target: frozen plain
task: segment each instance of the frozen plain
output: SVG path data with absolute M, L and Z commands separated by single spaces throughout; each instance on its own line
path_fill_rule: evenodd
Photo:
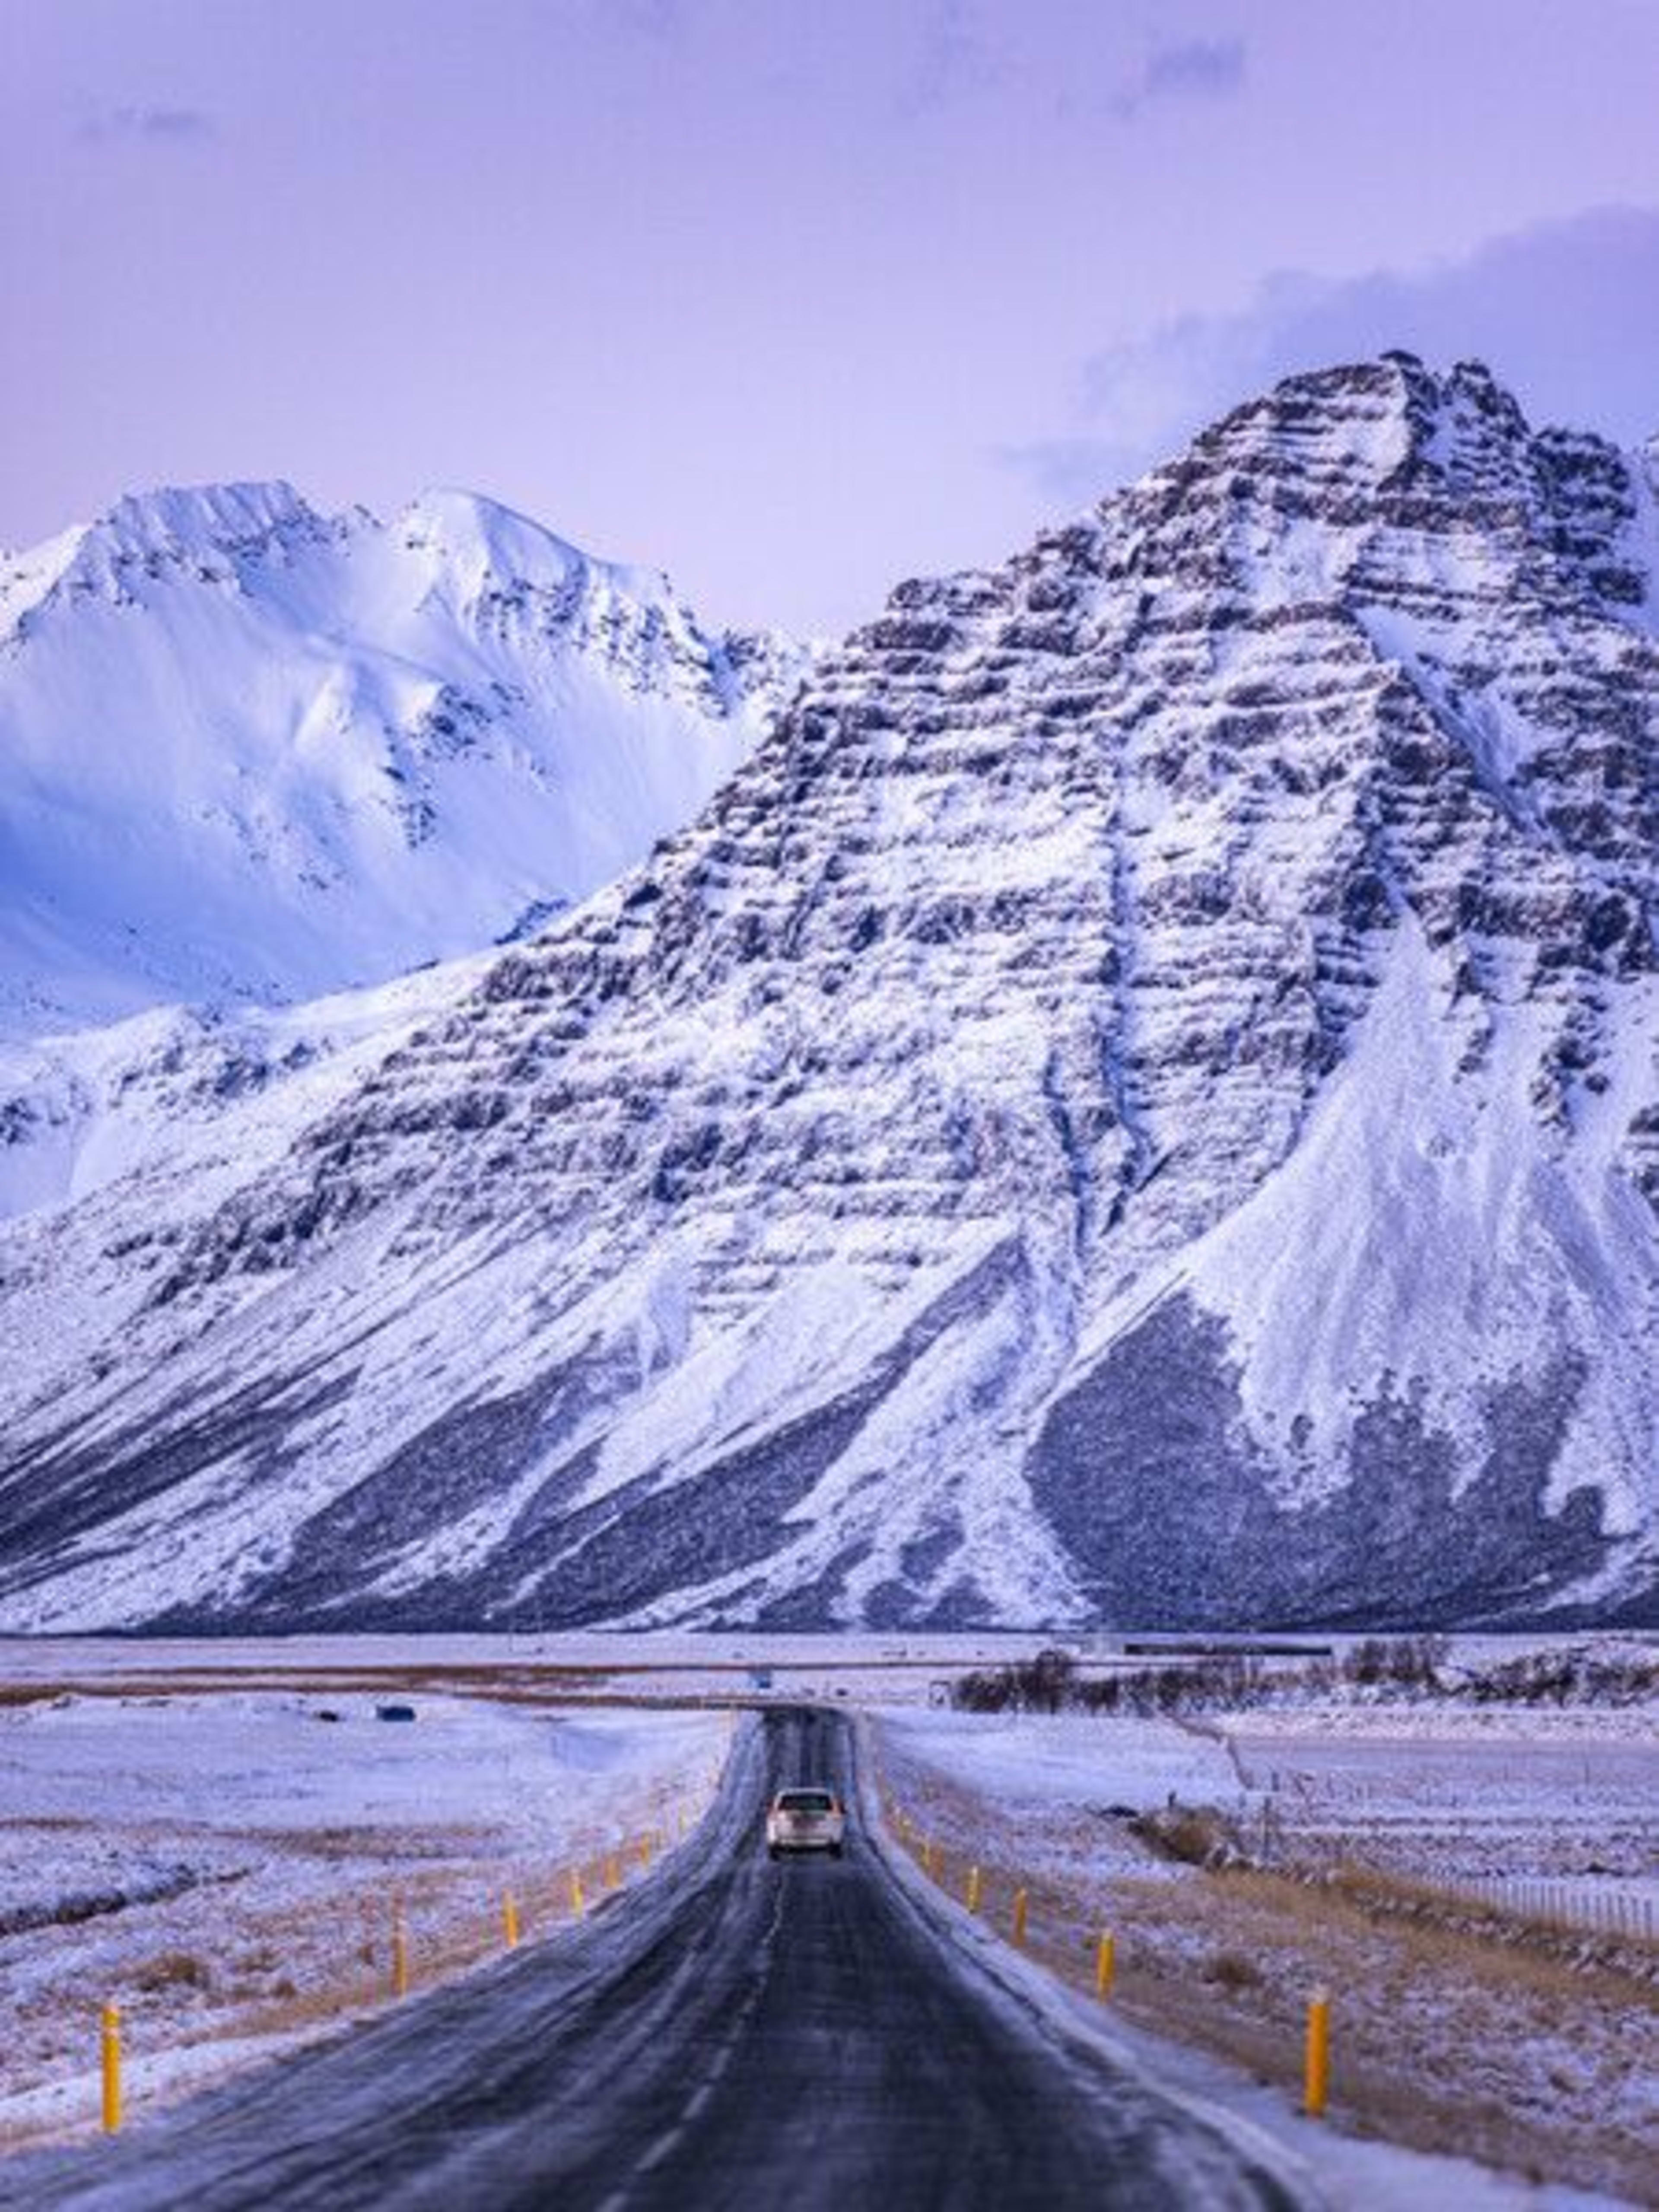
M 988 1917 L 1006 1923 L 1014 1885 L 1029 1888 L 1034 1958 L 1086 1991 L 1097 1930 L 1114 1930 L 1120 1965 L 1113 2027 L 1179 2040 L 1264 2083 L 1271 2111 L 1293 2110 L 1304 2005 L 1318 1986 L 1332 1992 L 1336 2100 L 1347 2130 L 1437 2154 L 1456 2148 L 1528 2179 L 1506 2203 L 1557 2203 L 1574 2184 L 1594 2184 L 1615 2202 L 1656 2202 L 1650 2146 L 1659 2135 L 1659 1954 L 1642 1928 L 1659 1856 L 1659 1746 L 1652 1707 L 1608 1711 L 1491 1709 L 1395 1700 L 1171 1718 L 884 1712 L 875 1723 L 882 1783 L 930 1847 L 938 1881 L 959 1899 L 969 1863 L 981 1867 Z M 1486 2202 L 1471 2181 L 1418 2181 L 1416 2202 L 1460 2207 Z M 1395 2202 L 1371 2176 L 1346 2201 L 1367 2206 Z M 1188 1861 L 1183 1828 L 1214 1855 L 1206 1864 Z
M 613 1856 L 637 1879 L 637 1841 L 648 1832 L 671 1841 L 707 1804 L 725 1754 L 729 1721 L 716 1711 L 553 1711 L 465 1697 L 297 1690 L 55 1692 L 37 1698 L 12 1682 L 0 1711 L 0 1972 L 10 2029 L 0 2062 L 0 2144 L 86 2124 L 97 2112 L 95 2020 L 101 2002 L 118 2001 L 125 2014 L 130 2093 L 137 2106 L 369 2014 L 388 1999 L 392 1904 L 403 1904 L 416 1984 L 447 1977 L 499 1950 L 503 1894 L 514 1893 L 529 1936 L 568 1911 L 570 1870 L 597 1892 Z M 378 1702 L 409 1702 L 413 1725 L 376 1719 Z
M 385 2002 L 392 1897 L 405 1897 L 416 1960 L 453 1972 L 492 1948 L 502 1890 L 523 1893 L 528 1931 L 568 1901 L 559 1880 L 574 1863 L 595 1868 L 624 1840 L 695 1814 L 706 1802 L 730 1732 L 728 1699 L 761 1664 L 790 1695 L 926 1699 L 938 1668 L 992 1662 L 1034 1646 L 1001 1636 L 945 1639 L 776 1638 L 588 1635 L 212 1640 L 52 1638 L 0 1641 L 0 1990 L 13 2026 L 0 2059 L 0 2145 L 85 2124 L 96 2112 L 94 2014 L 106 1996 L 125 2005 L 134 2095 L 173 2093 L 329 2029 Z M 408 1698 L 418 1711 L 414 1728 L 375 1721 L 376 1704 Z
M 1575 1851 L 1630 1884 L 1653 1862 L 1659 1764 L 1650 1711 L 1559 1714 L 1375 1705 L 1247 1713 L 1225 1728 L 1153 1719 L 976 1717 L 931 1707 L 939 1685 L 966 1667 L 1036 1647 L 1009 1637 L 356 1638 L 198 1645 L 42 1641 L 0 1648 L 1 1978 L 14 2030 L 0 2069 L 0 2142 L 85 2128 L 95 2107 L 94 2015 L 105 1995 L 127 2008 L 131 2095 L 154 2102 L 368 2014 L 384 2002 L 388 1909 L 394 1892 L 405 1897 L 419 1972 L 452 1974 L 495 1951 L 501 1891 L 524 1893 L 529 1936 L 558 1936 L 562 1870 L 705 1804 L 730 1740 L 732 1703 L 842 1699 L 866 1711 L 882 1785 L 929 1809 L 946 1844 L 1019 1860 L 1036 1880 L 1141 1917 L 1152 1952 L 1161 1917 L 1144 1904 L 1160 1887 L 1184 1931 L 1175 1948 L 1214 2008 L 1253 1996 L 1206 1984 L 1213 1924 L 1188 1902 L 1199 1870 L 1157 1863 L 1103 1808 L 1152 1811 L 1175 1799 L 1224 1809 L 1246 1828 L 1266 1796 L 1299 1808 L 1300 1828 L 1280 1848 L 1329 1847 L 1435 1882 L 1571 1871 Z M 1334 2203 L 1568 2208 L 1644 2199 L 1422 2158 L 1331 2130 L 1316 2145 Z M 1180 2007 L 1165 2008 L 1152 2039 L 1132 1996 L 1109 2023 L 1151 2072 L 1285 2135 L 1305 2155 L 1307 2130 L 1281 2086 L 1253 2082 L 1249 2042 L 1182 2053 L 1168 2039 L 1190 2031 Z M 1638 2010 L 1608 2033 L 1625 2045 L 1617 2127 L 1652 2122 L 1653 2014 Z M 1571 2022 L 1523 2057 L 1541 2081 L 1600 2059 L 1572 2050 Z M 376 1721 L 375 1704 L 404 1695 L 418 1711 L 413 1728 Z M 1422 1991 L 1400 1999 L 1401 2043 L 1413 2042 Z M 1044 1972 L 1045 2003 L 1073 2002 Z

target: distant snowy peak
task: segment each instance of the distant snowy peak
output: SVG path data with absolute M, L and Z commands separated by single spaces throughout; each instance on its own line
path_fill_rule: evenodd
M 165 489 L 124 496 L 103 516 L 23 553 L 0 556 L 0 603 L 9 629 L 93 596 L 117 605 L 166 607 L 147 586 L 215 586 L 247 592 L 277 583 L 274 573 L 322 551 L 333 555 L 360 596 L 391 597 L 387 612 L 411 617 L 440 605 L 463 624 L 538 642 L 544 650 L 656 649 L 665 660 L 719 679 L 725 641 L 708 637 L 662 571 L 594 557 L 529 518 L 476 493 L 447 488 L 425 491 L 385 523 L 363 507 L 335 516 L 320 513 L 284 481 Z M 805 651 L 778 634 L 732 632 L 739 661 L 750 639 L 772 665 L 805 666 Z
M 803 672 L 809 656 L 797 643 L 772 632 L 707 634 L 664 572 L 596 559 L 511 509 L 471 493 L 441 489 L 423 494 L 386 527 L 392 553 L 407 572 L 418 605 L 446 604 L 460 622 L 528 653 L 580 652 L 610 663 L 633 690 L 684 698 L 711 714 L 741 714 L 756 696 L 765 703 Z
M 124 496 L 103 516 L 23 553 L 0 556 L 0 602 L 10 636 L 20 639 L 45 614 L 94 597 L 125 607 L 139 604 L 146 586 L 169 585 L 183 580 L 239 586 L 242 565 L 282 557 L 296 545 L 325 544 L 345 527 L 319 516 L 285 483 L 250 483 L 163 489 Z
M 423 493 L 398 513 L 389 527 L 408 552 L 429 556 L 437 571 L 458 580 L 467 597 L 475 599 L 501 576 L 514 576 L 536 587 L 556 590 L 570 585 L 615 593 L 642 604 L 674 602 L 673 588 L 663 572 L 598 560 L 530 519 L 473 492 L 439 488 Z
M 598 560 L 509 509 L 465 491 L 429 491 L 384 524 L 364 508 L 326 516 L 279 482 L 163 489 L 124 498 L 100 519 L 0 565 L 0 1032 L 119 1019 L 163 1000 L 288 1000 L 380 981 L 427 961 L 465 954 L 578 902 L 692 816 L 799 682 L 811 652 L 773 633 L 707 632 L 660 573 Z

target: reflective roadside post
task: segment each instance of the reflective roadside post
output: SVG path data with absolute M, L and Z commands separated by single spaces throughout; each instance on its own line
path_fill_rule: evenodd
M 1103 2001 L 1109 1996 L 1115 1975 L 1115 1939 L 1110 1932 L 1103 1930 L 1099 1936 L 1097 1954 L 1096 1974 L 1096 1990 L 1097 1996 Z
M 392 1978 L 394 1996 L 401 1999 L 407 1995 L 409 1987 L 409 1954 L 407 1929 L 403 1904 L 400 1899 L 394 1906 L 392 1932 Z
M 112 2134 L 119 2130 L 122 2119 L 120 2009 L 112 2002 L 106 2002 L 102 2008 L 100 2034 L 101 2057 L 101 2116 L 104 2132 Z
M 1308 2004 L 1304 2064 L 1304 2111 L 1309 2117 L 1322 2117 L 1328 2102 L 1329 2079 L 1329 1993 L 1323 1988 L 1315 1990 Z

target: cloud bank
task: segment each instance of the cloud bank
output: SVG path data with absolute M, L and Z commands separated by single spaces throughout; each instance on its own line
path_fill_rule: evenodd
M 1413 271 L 1382 270 L 1334 281 L 1289 271 L 1267 278 L 1245 308 L 1230 315 L 1183 317 L 1094 356 L 1082 366 L 1081 401 L 1072 421 L 1050 438 L 1004 450 L 1003 460 L 1068 502 L 1091 500 L 1170 455 L 1204 424 L 1288 374 L 1404 347 L 1436 365 L 1473 356 L 1486 360 L 1536 422 L 1561 421 L 1635 443 L 1659 428 L 1659 208 L 1607 207 L 1492 240 L 1466 258 Z

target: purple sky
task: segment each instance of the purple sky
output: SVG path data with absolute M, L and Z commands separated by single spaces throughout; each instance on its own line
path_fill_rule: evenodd
M 1200 422 L 1286 369 L 1404 343 L 1437 362 L 1482 351 L 1538 418 L 1577 420 L 1634 441 L 1659 425 L 1659 0 L 0 0 L 0 544 L 25 544 L 152 483 L 281 474 L 321 503 L 392 509 L 430 483 L 486 490 L 598 552 L 665 566 L 707 616 L 832 631 L 871 612 L 896 577 L 994 558 L 1170 448 Z

